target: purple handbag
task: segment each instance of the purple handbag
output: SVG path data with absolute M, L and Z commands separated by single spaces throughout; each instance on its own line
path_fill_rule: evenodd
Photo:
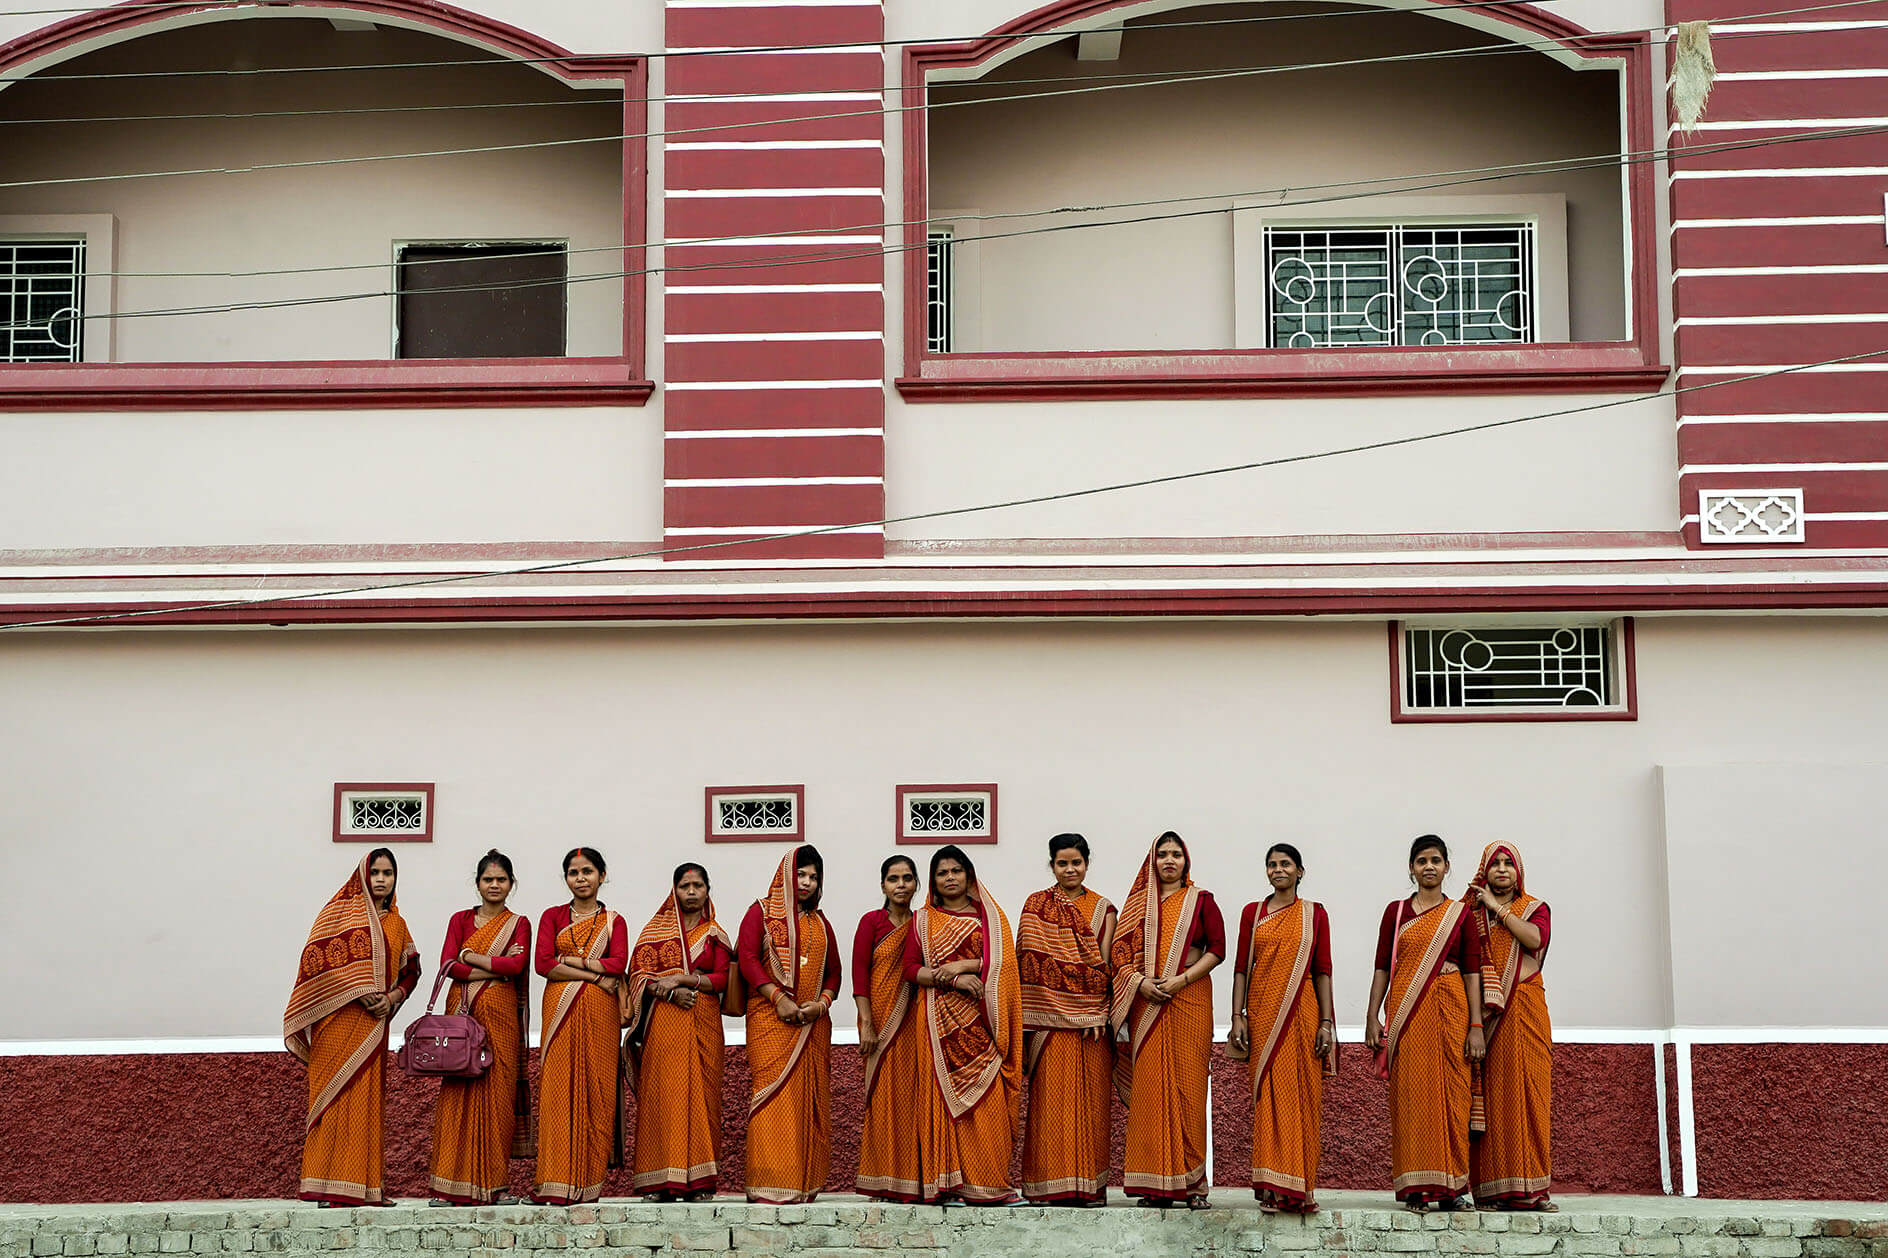
M 447 975 L 443 968 L 438 976 L 425 1013 L 410 1026 L 397 1056 L 398 1065 L 412 1075 L 452 1078 L 479 1078 L 493 1063 L 495 1058 L 482 1025 L 470 1014 L 434 1014 L 432 1010 Z

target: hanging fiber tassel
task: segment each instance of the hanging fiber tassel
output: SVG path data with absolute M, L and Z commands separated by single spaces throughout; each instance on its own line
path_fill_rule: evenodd
M 1679 128 L 1687 137 L 1694 131 L 1702 115 L 1716 75 L 1708 22 L 1703 20 L 1678 23 L 1676 47 L 1670 83 L 1673 108 Z

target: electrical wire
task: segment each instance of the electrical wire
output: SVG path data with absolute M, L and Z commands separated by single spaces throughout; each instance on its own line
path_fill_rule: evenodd
M 876 528 L 1046 504 L 1401 447 L 1636 404 L 1684 394 L 1820 369 L 1888 355 L 1887 347 L 1852 354 L 1622 398 L 1322 450 L 999 501 L 749 537 L 660 548 L 605 556 L 296 593 L 0 624 L 0 629 L 38 629 L 236 610 L 571 570 L 585 567 L 794 540 L 865 528 Z
M 1217 203 L 1204 208 L 1097 221 L 1066 223 L 955 238 L 961 244 L 1234 213 L 1259 208 L 1270 210 L 1335 203 L 1391 193 L 1406 193 L 1615 166 L 1624 167 L 1662 160 L 1676 152 L 1699 155 L 1809 141 L 1888 132 L 1888 123 L 1790 134 L 1587 158 L 1568 158 L 1433 173 L 1445 177 L 1422 183 L 1409 183 L 1429 175 L 1413 174 L 1241 192 L 1220 192 L 1180 197 L 963 216 L 963 221 L 1032 218 L 1204 201 Z M 813 264 L 898 254 L 928 246 L 928 242 L 895 244 L 845 253 L 825 251 L 780 259 L 659 266 L 548 279 L 438 287 L 428 292 L 504 291 L 705 270 L 717 272 Z M 134 311 L 86 312 L 82 320 L 119 320 L 231 313 L 398 297 L 398 290 L 383 289 L 351 293 Z M 1291 192 L 1334 187 L 1370 189 L 1287 201 Z M 896 221 L 820 231 L 838 232 L 913 225 Z M 37 320 L 0 323 L 0 330 L 15 331 L 42 326 Z M 1281 198 L 1261 206 L 1227 206 L 1227 200 L 1254 200 L 1270 196 Z M 669 242 L 675 245 L 750 238 L 738 236 Z M 179 273 L 178 277 L 204 277 L 195 273 Z

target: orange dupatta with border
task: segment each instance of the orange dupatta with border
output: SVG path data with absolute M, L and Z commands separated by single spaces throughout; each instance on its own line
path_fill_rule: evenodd
M 634 1065 L 639 1063 L 642 1040 L 647 1030 L 651 981 L 664 977 L 691 973 L 710 939 L 719 941 L 732 959 L 736 946 L 717 921 L 711 896 L 706 901 L 692 941 L 683 929 L 680 909 L 672 889 L 661 906 L 644 926 L 631 949 L 627 980 L 621 991 L 622 1022 L 627 1034 L 626 1045 Z M 630 1085 L 635 1086 L 636 1071 L 631 1070 Z
M 1116 1090 L 1125 1104 L 1131 1094 L 1133 1062 L 1166 1005 L 1141 999 L 1139 989 L 1143 978 L 1164 979 L 1180 973 L 1188 947 L 1189 926 L 1197 912 L 1200 892 L 1190 878 L 1190 851 L 1182 875 L 1183 897 L 1176 910 L 1176 924 L 1164 955 L 1160 950 L 1160 919 L 1162 902 L 1154 859 L 1159 840 L 1149 849 L 1120 914 L 1112 949 L 1113 995 L 1109 1021 L 1119 1038 L 1125 1035 L 1128 1050 L 1117 1053 L 1115 1072 Z
M 1248 951 L 1247 985 L 1249 1026 L 1254 1005 L 1272 1014 L 1263 1024 L 1268 1028 L 1264 1039 L 1251 1038 L 1248 1050 L 1242 1053 L 1228 1044 L 1226 1051 L 1228 1058 L 1257 1062 L 1252 1078 L 1255 1096 L 1283 1041 L 1283 1035 L 1302 996 L 1313 954 L 1317 903 L 1300 897 L 1283 912 L 1256 915 Z M 1262 990 L 1255 982 L 1262 952 L 1258 941 L 1270 923 L 1270 930 L 1286 930 L 1297 939 L 1293 962 L 1283 984 Z M 1322 1063 L 1324 1075 L 1336 1076 L 1338 1055 L 1334 1044 Z M 1296 927 L 1285 926 L 1293 909 L 1301 910 Z
M 1019 1094 L 1022 1068 L 1021 999 L 1014 940 L 1006 917 L 979 880 L 968 891 L 977 914 L 975 919 L 933 908 L 929 902 L 913 916 L 924 967 L 937 968 L 981 926 L 984 948 L 980 973 L 984 988 L 981 1002 L 974 1003 L 932 987 L 924 993 L 933 1068 L 951 1116 L 961 1118 L 981 1102 L 999 1076 L 1007 1081 L 1013 1111 Z
M 870 1102 L 877 1079 L 880 1064 L 909 1013 L 911 1002 L 912 985 L 903 979 L 903 956 L 908 938 L 917 919 L 915 914 L 895 928 L 874 947 L 873 954 L 869 1003 L 878 1031 L 877 1047 L 864 1063 L 864 1092 L 866 1100 Z
M 1026 1068 L 1032 1068 L 1043 1042 L 1038 1032 L 1059 1029 L 1084 1030 L 1108 1025 L 1110 1007 L 1108 958 L 1102 955 L 1100 937 L 1113 904 L 1098 893 L 1086 890 L 1084 898 L 1093 898 L 1087 915 L 1056 886 L 1030 894 L 1023 907 L 1016 932 L 1017 968 L 1020 982 Z
M 782 858 L 765 897 L 757 902 L 761 908 L 764 937 L 764 960 L 770 978 L 782 993 L 797 993 L 799 970 L 799 908 L 795 878 L 800 845 L 796 845 Z M 816 1023 L 799 1026 L 792 1045 L 771 1079 L 761 1080 L 752 1045 L 749 1050 L 750 1069 L 756 1071 L 749 1115 L 759 1110 L 784 1084 L 800 1060 L 814 1032 Z M 823 942 L 821 954 L 811 972 L 824 973 L 824 948 L 836 946 L 830 937 Z

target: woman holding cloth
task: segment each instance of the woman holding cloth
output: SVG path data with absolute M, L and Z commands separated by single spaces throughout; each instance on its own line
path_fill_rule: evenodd
M 1124 906 L 1112 946 L 1114 978 L 1111 1020 L 1118 1037 L 1127 1040 L 1117 1051 L 1116 1088 L 1128 1107 L 1124 1171 L 1124 1190 L 1147 1205 L 1166 1207 L 1183 1201 L 1191 1209 L 1208 1209 L 1206 1168 L 1206 1101 L 1213 1029 L 1210 973 L 1226 955 L 1223 921 L 1212 894 L 1192 884 L 1187 845 L 1170 830 L 1157 838 L 1143 863 Z
M 883 1199 L 910 1202 L 919 1200 L 921 1181 L 917 1144 L 910 1131 L 910 1108 L 924 1083 L 929 1061 L 920 1017 L 914 1012 L 913 986 L 904 979 L 904 956 L 913 918 L 911 903 L 918 885 L 917 865 L 905 854 L 894 854 L 881 864 L 882 907 L 864 914 L 855 933 L 853 956 L 854 991 L 865 1080 L 865 1110 L 856 1183 L 859 1193 Z
M 1380 925 L 1374 974 L 1365 1020 L 1366 1044 L 1376 1052 L 1389 1080 L 1393 1186 L 1398 1200 L 1413 1212 L 1454 1208 L 1469 1186 L 1469 1136 L 1473 1095 L 1471 1066 L 1484 1058 L 1479 943 L 1464 905 L 1441 891 L 1449 869 L 1447 845 L 1436 835 L 1423 835 L 1412 844 L 1409 867 L 1415 893 L 1386 907 Z M 1388 1009 L 1380 1024 L 1379 1009 Z
M 921 1015 L 928 1068 L 918 1091 L 913 1117 L 920 1170 L 919 1200 L 929 1203 L 996 1205 L 1016 1200 L 1010 1174 L 1022 1070 L 1021 1000 L 1014 939 L 1003 912 L 977 878 L 974 865 L 960 846 L 939 847 L 930 862 L 930 891 L 925 906 L 915 914 L 902 965 L 905 978 L 922 989 Z
M 1549 905 L 1525 891 L 1523 864 L 1514 843 L 1500 842 L 1488 846 L 1467 896 L 1483 951 L 1482 988 L 1487 1051 L 1481 1072 L 1487 1129 L 1470 1144 L 1475 1199 L 1481 1208 L 1548 1211 L 1559 1209 L 1550 1199 L 1552 1033 L 1541 973 L 1552 930 Z
M 670 895 L 642 930 L 631 953 L 624 1008 L 632 1065 L 630 1079 L 638 1094 L 633 1183 L 636 1192 L 663 1201 L 711 1198 L 719 1174 L 718 1155 L 722 1118 L 723 1041 L 721 1000 L 736 949 L 715 919 L 706 867 L 691 861 L 674 870 Z
M 459 910 L 450 920 L 441 957 L 443 972 L 453 980 L 445 1009 L 448 1014 L 470 1013 L 483 1028 L 495 1060 L 477 1079 L 443 1078 L 436 1110 L 430 1186 L 437 1203 L 490 1204 L 507 1193 L 510 1157 L 528 1157 L 532 1146 L 529 1082 L 524 1072 L 529 1005 L 527 964 L 532 951 L 530 920 L 508 909 L 508 898 L 515 884 L 511 860 L 493 848 L 480 858 L 475 877 L 481 903 L 477 908 Z
M 1113 1050 L 1108 1030 L 1109 992 L 1108 954 L 1117 921 L 1113 904 L 1084 885 L 1089 863 L 1089 845 L 1080 834 L 1060 834 L 1049 840 L 1050 865 L 1057 884 L 1028 897 L 1018 918 L 1017 949 L 1025 1046 L 1025 1069 L 1031 1080 L 1023 1153 L 1023 1195 L 1032 1202 L 1104 1206 L 1111 1153 L 1110 1133 Z
M 384 1205 L 385 1160 L 384 1151 L 385 1065 L 389 1023 L 420 979 L 419 957 L 395 901 L 397 866 L 392 850 L 382 847 L 369 852 L 316 917 L 301 955 L 297 980 L 284 1018 L 284 1042 L 289 1051 L 308 1066 L 308 1094 L 300 1198 L 328 1205 Z
M 567 853 L 562 866 L 572 899 L 541 914 L 536 947 L 536 971 L 546 979 L 543 1009 L 536 1200 L 548 1204 L 572 1204 L 598 1200 L 608 1168 L 622 1165 L 622 1080 L 619 991 L 628 961 L 627 931 L 622 918 L 597 899 L 607 868 L 601 853 L 581 846 Z
M 1336 1071 L 1329 923 L 1323 906 L 1299 897 L 1298 887 L 1305 871 L 1297 848 L 1281 842 L 1268 849 L 1264 863 L 1273 894 L 1245 907 L 1241 920 L 1228 1055 L 1249 1061 L 1254 1101 L 1251 1172 L 1254 1191 L 1263 1212 L 1316 1213 L 1315 1184 L 1321 1149 L 1321 1113 L 1323 1077 Z

